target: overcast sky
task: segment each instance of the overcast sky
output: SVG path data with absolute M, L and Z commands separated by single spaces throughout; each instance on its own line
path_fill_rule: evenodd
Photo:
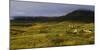
M 87 9 L 95 11 L 94 10 L 94 6 L 86 5 L 80 5 L 82 6 L 78 5 L 66 4 L 52 3 L 43 3 L 35 2 L 31 2 L 23 1 L 25 2 L 21 1 L 11 1 L 10 4 L 10 16 L 61 16 L 69 13 L 75 10 L 80 9 Z

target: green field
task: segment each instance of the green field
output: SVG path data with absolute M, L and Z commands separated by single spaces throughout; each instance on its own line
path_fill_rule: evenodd
M 81 22 L 65 21 L 57 22 L 53 21 L 55 22 L 37 22 L 25 23 L 11 22 L 11 29 L 10 27 L 11 31 L 10 32 L 11 36 L 10 41 L 11 39 L 11 44 L 10 42 L 11 48 L 12 50 L 19 49 L 30 48 L 34 48 L 49 47 L 64 46 L 68 46 L 79 45 L 83 45 L 94 44 L 94 24 L 93 22 L 89 23 Z
M 10 46 L 11 50 L 19 49 L 30 48 L 35 48 L 50 47 L 64 46 L 68 46 L 83 45 L 87 45 L 94 44 L 94 13 L 93 11 L 81 10 L 76 10 L 78 11 L 73 11 L 75 12 L 70 13 L 67 15 L 59 17 L 35 17 L 37 18 L 33 17 L 20 17 L 20 16 L 16 18 L 15 19 L 10 21 Z

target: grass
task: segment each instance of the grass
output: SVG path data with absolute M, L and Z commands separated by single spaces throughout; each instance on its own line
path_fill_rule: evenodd
M 28 25 L 27 23 L 21 23 L 11 22 L 11 32 L 10 30 L 11 34 L 10 32 L 11 36 L 10 41 L 11 41 L 10 46 L 11 46 L 11 50 L 19 49 L 30 48 L 34 48 L 49 47 L 64 46 L 68 46 L 79 45 L 83 45 L 94 44 L 94 23 L 87 23 L 79 22 L 67 21 L 64 21 L 60 22 L 38 22 L 32 23 Z

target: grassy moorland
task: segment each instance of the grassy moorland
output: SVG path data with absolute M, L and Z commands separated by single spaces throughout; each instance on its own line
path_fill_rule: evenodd
M 94 21 L 93 23 L 94 19 L 93 21 L 94 17 L 93 19 L 94 15 L 93 17 L 94 14 L 87 11 L 79 11 L 76 13 L 75 14 L 76 10 L 73 15 L 73 13 L 69 15 L 67 15 L 57 18 L 50 18 L 52 19 L 48 18 L 47 20 L 44 20 L 45 18 L 41 20 L 40 21 L 41 17 L 38 21 L 38 18 L 36 22 L 36 20 L 34 21 L 28 21 L 29 19 L 26 21 L 26 19 L 24 20 L 21 19 L 21 21 L 19 20 L 12 20 L 11 23 L 10 28 L 11 26 L 10 31 L 11 29 L 10 33 L 11 37 L 10 39 L 11 43 L 10 42 L 11 48 L 11 50 L 19 49 L 30 48 L 34 48 L 49 47 L 64 46 L 82 45 L 85 45 L 94 44 Z M 81 12 L 83 13 L 80 13 Z M 83 17 L 84 16 L 86 17 Z M 73 18 L 74 17 L 76 18 Z

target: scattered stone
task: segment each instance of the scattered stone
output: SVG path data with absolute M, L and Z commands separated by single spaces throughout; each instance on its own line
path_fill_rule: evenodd
M 92 31 L 88 30 L 82 30 L 87 33 L 92 33 Z
M 73 33 L 77 33 L 79 31 L 76 29 L 74 29 Z

